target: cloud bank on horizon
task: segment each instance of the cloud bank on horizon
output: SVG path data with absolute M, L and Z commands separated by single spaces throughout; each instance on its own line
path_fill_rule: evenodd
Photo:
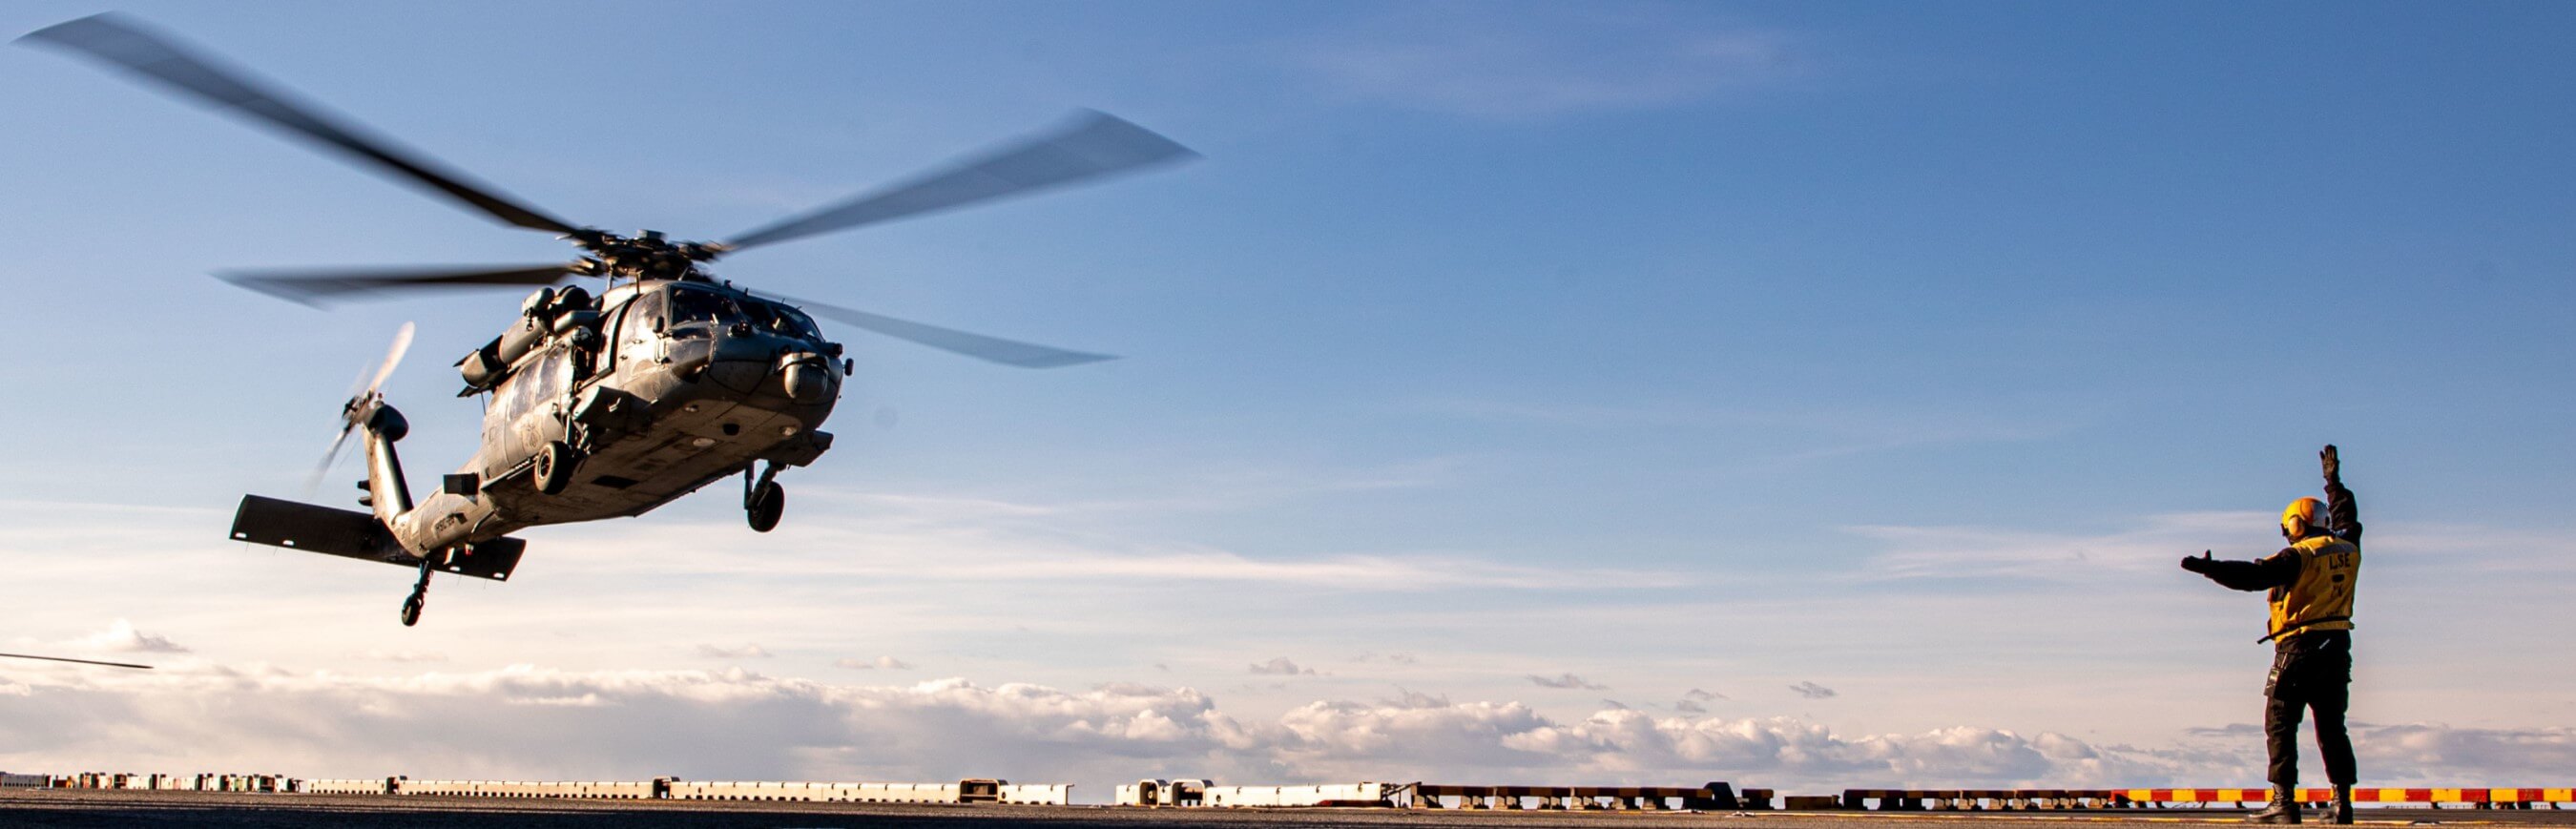
M 315 776 L 362 777 L 395 773 L 452 777 L 617 779 L 664 774 L 734 779 L 935 780 L 988 775 L 1100 787 L 1142 776 L 1204 776 L 1239 784 L 1407 779 L 1533 783 L 1575 780 L 1644 784 L 1713 779 L 1784 788 L 1854 785 L 2206 785 L 2260 773 L 2260 749 L 2236 726 L 2153 749 L 1967 724 L 1907 734 L 1850 734 L 1805 718 L 1662 716 L 1618 708 L 1560 720 L 1517 702 L 1458 701 L 1418 694 L 1371 700 L 1314 700 L 1270 717 L 1240 717 L 1211 696 L 1187 687 L 1115 682 L 1076 692 L 1021 682 L 987 686 L 953 677 L 903 685 L 836 684 L 743 671 L 566 671 L 519 666 L 487 671 L 368 676 L 196 664 L 148 677 L 61 674 L 0 680 L 13 715 L 0 721 L 0 766 L 16 769 L 214 770 L 254 767 Z M 2514 780 L 2576 760 L 2576 728 L 2477 729 L 2428 724 L 2363 725 L 2358 740 L 2373 782 Z
M 1242 783 L 1391 779 L 1667 783 L 1722 779 L 1767 786 L 2224 784 L 2259 778 L 2259 741 L 2239 725 L 2256 665 L 2201 681 L 2155 653 L 2095 680 L 2067 675 L 2058 660 L 2096 647 L 2080 633 L 2054 646 L 2004 617 L 1994 632 L 1905 637 L 1874 625 L 1871 613 L 1982 625 L 1972 610 L 2004 599 L 2044 615 L 2087 614 L 2099 624 L 2149 626 L 2194 592 L 2186 580 L 2118 602 L 2050 587 L 2144 566 L 2187 538 L 2260 523 L 2260 514 L 2170 516 L 2074 536 L 1948 528 L 1853 527 L 1886 565 L 1827 585 L 1769 584 L 1786 596 L 1701 599 L 1689 587 L 1646 595 L 1555 580 L 1517 586 L 1480 577 L 1352 586 L 1206 549 L 1188 567 L 1084 566 L 1155 546 L 1099 545 L 1086 511 L 1035 504 L 997 510 L 1045 517 L 997 523 L 995 506 L 925 507 L 940 500 L 822 493 L 869 509 L 767 539 L 756 568 L 717 541 L 740 528 L 663 519 L 656 526 L 606 525 L 546 548 L 559 572 L 456 599 L 474 602 L 395 650 L 359 625 L 266 636 L 261 619 L 348 613 L 339 597 L 376 568 L 264 554 L 254 566 L 159 583 L 113 568 L 66 568 L 46 576 L 55 585 L 118 584 L 199 632 L 186 642 L 118 618 L 89 633 L 13 641 L 88 653 L 157 653 L 175 656 L 149 677 L 45 668 L 0 674 L 0 767 L 166 770 L 256 767 L 320 776 L 412 775 L 567 778 L 676 774 L 731 778 L 933 780 L 972 775 L 1105 787 L 1138 776 L 1205 776 Z M 2363 725 L 2357 732 L 2372 781 L 2511 781 L 2569 759 L 2576 732 L 2530 720 L 2529 696 L 2493 706 L 2506 717 L 2455 726 L 2437 720 L 2478 689 L 2473 675 L 2380 682 L 2365 674 Z M 253 554 L 194 532 L 196 512 L 0 503 L 25 532 L 0 550 L 18 561 L 104 512 L 127 538 L 121 567 L 175 574 L 204 559 Z M 2528 557 L 2521 589 L 2544 593 L 2569 576 L 2541 567 L 2558 549 L 2505 538 L 2482 550 L 2429 550 L 2414 531 L 2392 532 L 2375 548 L 2394 561 L 2379 596 L 2394 606 L 2457 589 L 2440 572 Z M 585 629 L 608 633 L 585 667 L 552 666 L 546 639 Z M 2255 608 L 2199 595 L 2220 612 L 2194 635 L 2222 648 Z M 753 604 L 632 608 L 680 583 Z M 904 566 L 899 560 L 952 561 L 972 555 L 987 562 L 1050 559 L 1035 573 Z M 33 614 L 69 613 L 75 594 L 17 596 Z M 1613 689 L 1671 703 L 1636 706 L 1566 694 Z M 946 677 L 894 684 L 841 680 L 854 672 Z M 846 656 L 870 643 L 900 643 L 908 658 Z M 1257 593 L 1209 588 L 1210 578 L 1267 580 Z M 1760 657 L 1712 661 L 1694 651 L 1757 647 Z M 2448 652 L 2443 619 L 2410 637 Z M 279 589 L 257 617 L 239 615 L 240 599 Z M 1253 661 L 1231 658 L 1238 644 L 1281 655 Z M 729 668 L 618 667 L 708 660 Z M 2423 665 L 2400 641 L 2373 647 Z M 1043 654 L 992 653 L 1023 639 Z M 1186 637 L 1134 637 L 1136 630 L 1190 630 Z M 2001 585 L 1959 593 L 1961 576 Z M 1139 513 L 1121 506 L 1104 519 L 1134 523 Z M 1739 631 L 1710 641 L 1692 630 Z

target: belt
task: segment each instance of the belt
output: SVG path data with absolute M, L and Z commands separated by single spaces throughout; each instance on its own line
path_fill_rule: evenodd
M 2293 634 L 2311 626 L 2333 622 L 2350 622 L 2351 616 L 2330 616 L 2302 621 L 2272 632 L 2257 640 L 2258 644 L 2272 641 L 2278 638 Z

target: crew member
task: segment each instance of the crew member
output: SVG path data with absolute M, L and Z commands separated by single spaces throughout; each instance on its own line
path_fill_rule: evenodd
M 2262 641 L 2274 642 L 2275 656 L 2266 687 L 2265 729 L 2269 759 L 2270 803 L 2248 822 L 2272 824 L 2298 824 L 2296 733 L 2304 711 L 2313 710 L 2316 736 L 2333 792 L 2329 822 L 2344 825 L 2352 822 L 2351 788 L 2356 779 L 2356 762 L 2345 724 L 2351 674 L 2350 636 L 2362 530 L 2353 493 L 2340 481 L 2337 448 L 2328 444 L 2320 454 L 2327 499 L 2299 498 L 2282 511 L 2280 529 L 2290 546 L 2257 561 L 2214 560 L 2209 553 L 2181 560 L 2182 567 L 2230 588 L 2244 591 L 2269 590 L 2269 631 Z

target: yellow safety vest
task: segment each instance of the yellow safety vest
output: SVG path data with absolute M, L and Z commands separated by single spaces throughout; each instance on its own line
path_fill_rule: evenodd
M 2301 566 L 2296 580 L 2287 586 L 2274 588 L 2269 592 L 2270 622 L 2268 640 L 2307 631 L 2351 629 L 2360 554 L 2358 546 L 2330 535 L 2318 535 L 2294 543 L 2287 551 L 2298 554 Z

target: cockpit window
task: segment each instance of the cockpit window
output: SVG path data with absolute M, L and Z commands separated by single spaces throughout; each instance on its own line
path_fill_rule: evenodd
M 820 339 L 819 331 L 810 317 L 791 307 L 754 298 L 737 297 L 706 290 L 676 287 L 669 291 L 672 323 L 674 327 L 697 322 L 731 323 L 738 322 L 748 323 L 756 329 L 802 339 Z M 694 332 L 680 331 L 674 336 L 687 337 Z
M 708 291 L 689 289 L 674 289 L 669 292 L 671 299 L 671 320 L 673 325 L 695 322 L 709 322 L 718 320 L 726 316 L 726 308 L 730 303 L 726 297 Z
M 800 311 L 784 305 L 752 300 L 745 304 L 746 315 L 756 326 L 778 334 L 804 339 L 819 339 L 819 334 L 812 320 Z

